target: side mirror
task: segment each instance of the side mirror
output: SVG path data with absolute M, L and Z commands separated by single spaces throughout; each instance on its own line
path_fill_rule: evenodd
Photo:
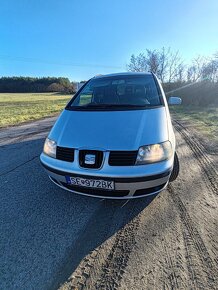
M 182 103 L 182 99 L 179 97 L 169 97 L 168 101 L 168 105 L 180 105 Z

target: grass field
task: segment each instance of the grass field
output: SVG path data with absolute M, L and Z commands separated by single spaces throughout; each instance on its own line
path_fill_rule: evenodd
M 201 133 L 206 137 L 218 141 L 218 108 L 217 106 L 211 107 L 203 107 L 183 106 L 177 106 L 169 108 L 171 109 L 169 110 L 177 116 L 175 117 L 185 121 L 189 123 Z
M 41 118 L 58 114 L 65 106 L 72 96 L 70 95 L 62 95 L 58 93 L 0 93 L 0 127 L 4 127 L 21 123 L 32 120 L 40 119 Z

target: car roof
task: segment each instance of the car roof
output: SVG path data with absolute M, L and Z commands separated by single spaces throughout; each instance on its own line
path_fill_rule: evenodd
M 93 78 L 100 78 L 109 77 L 124 76 L 139 76 L 152 75 L 152 73 L 150 72 L 120 72 L 122 73 L 117 73 L 102 75 L 97 75 Z

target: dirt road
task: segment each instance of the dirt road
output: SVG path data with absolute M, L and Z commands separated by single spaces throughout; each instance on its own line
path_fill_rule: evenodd
M 122 289 L 218 289 L 218 183 L 216 167 L 211 155 L 207 154 L 206 150 L 191 133 L 179 123 L 175 121 L 178 152 L 181 164 L 180 177 L 164 191 L 156 197 L 131 201 L 127 202 L 104 200 L 82 197 L 63 191 L 49 182 L 38 161 L 38 157 L 46 133 L 41 131 L 37 135 L 37 130 L 25 136 L 21 129 L 12 143 L 7 141 L 7 134 L 5 130 L 1 150 L 1 190 L 0 231 L 1 229 L 0 289 Z M 45 129 L 50 128 L 46 122 Z

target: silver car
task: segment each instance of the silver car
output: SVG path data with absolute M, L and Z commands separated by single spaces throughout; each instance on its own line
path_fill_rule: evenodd
M 118 199 L 129 199 L 147 196 L 158 193 L 166 187 L 169 181 L 175 180 L 179 171 L 179 163 L 175 148 L 175 138 L 167 103 L 164 92 L 156 76 L 152 73 L 120 73 L 108 75 L 97 76 L 89 80 L 74 96 L 60 115 L 47 138 L 40 159 L 42 164 L 52 181 L 60 187 L 69 191 L 88 196 Z M 168 102 L 172 104 L 181 104 L 181 98 L 171 97 Z

